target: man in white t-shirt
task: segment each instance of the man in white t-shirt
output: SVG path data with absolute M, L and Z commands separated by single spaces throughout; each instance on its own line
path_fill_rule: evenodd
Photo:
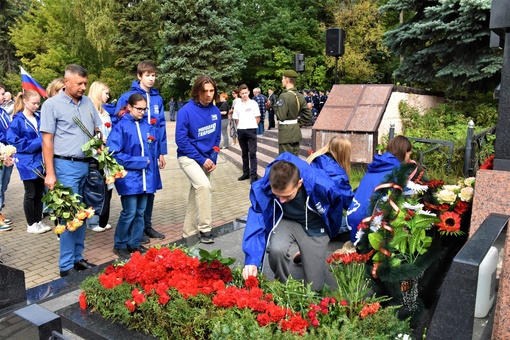
M 250 179 L 251 183 L 255 182 L 258 178 L 257 171 L 257 158 L 256 154 L 257 150 L 257 137 L 256 133 L 260 119 L 260 113 L 258 103 L 248 97 L 250 92 L 247 86 L 244 84 L 239 87 L 241 101 L 234 106 L 233 119 L 236 121 L 239 144 L 241 148 L 242 152 L 243 172 L 242 176 L 237 179 L 240 181 Z

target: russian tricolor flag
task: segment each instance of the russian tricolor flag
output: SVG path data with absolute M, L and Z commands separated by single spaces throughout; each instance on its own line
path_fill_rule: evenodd
M 21 73 L 22 89 L 27 90 L 33 90 L 39 93 L 42 97 L 47 98 L 48 98 L 47 94 L 44 88 L 39 84 L 25 71 L 23 67 L 20 67 Z

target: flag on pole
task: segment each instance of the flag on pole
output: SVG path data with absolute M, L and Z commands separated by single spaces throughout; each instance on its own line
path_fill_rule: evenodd
M 39 93 L 42 97 L 47 98 L 48 98 L 47 94 L 44 88 L 38 83 L 25 71 L 23 67 L 20 66 L 21 72 L 22 89 L 27 90 L 33 90 Z

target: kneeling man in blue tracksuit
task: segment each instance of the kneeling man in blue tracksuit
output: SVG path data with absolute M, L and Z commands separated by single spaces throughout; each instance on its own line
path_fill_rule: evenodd
M 259 268 L 263 262 L 264 251 L 267 251 L 269 263 L 277 279 L 284 282 L 288 279 L 292 260 L 290 250 L 292 244 L 297 243 L 301 254 L 305 284 L 312 283 L 312 289 L 319 290 L 323 287 L 326 264 L 327 246 L 331 237 L 336 237 L 341 224 L 343 208 L 341 195 L 332 181 L 323 171 L 312 168 L 309 164 L 292 154 L 285 152 L 267 167 L 265 176 L 252 185 L 250 195 L 252 205 L 249 211 L 242 246 L 245 253 L 245 264 L 242 277 L 256 276 Z

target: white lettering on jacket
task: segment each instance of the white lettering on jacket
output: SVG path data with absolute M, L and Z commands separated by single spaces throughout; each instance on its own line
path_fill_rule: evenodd
M 315 206 L 318 213 L 319 212 L 320 214 L 324 214 L 325 213 L 325 209 L 323 208 L 321 203 L 319 202 L 317 202 Z
M 216 123 L 215 123 L 199 128 L 198 131 L 198 137 L 204 136 L 212 133 L 215 132 L 216 128 Z

